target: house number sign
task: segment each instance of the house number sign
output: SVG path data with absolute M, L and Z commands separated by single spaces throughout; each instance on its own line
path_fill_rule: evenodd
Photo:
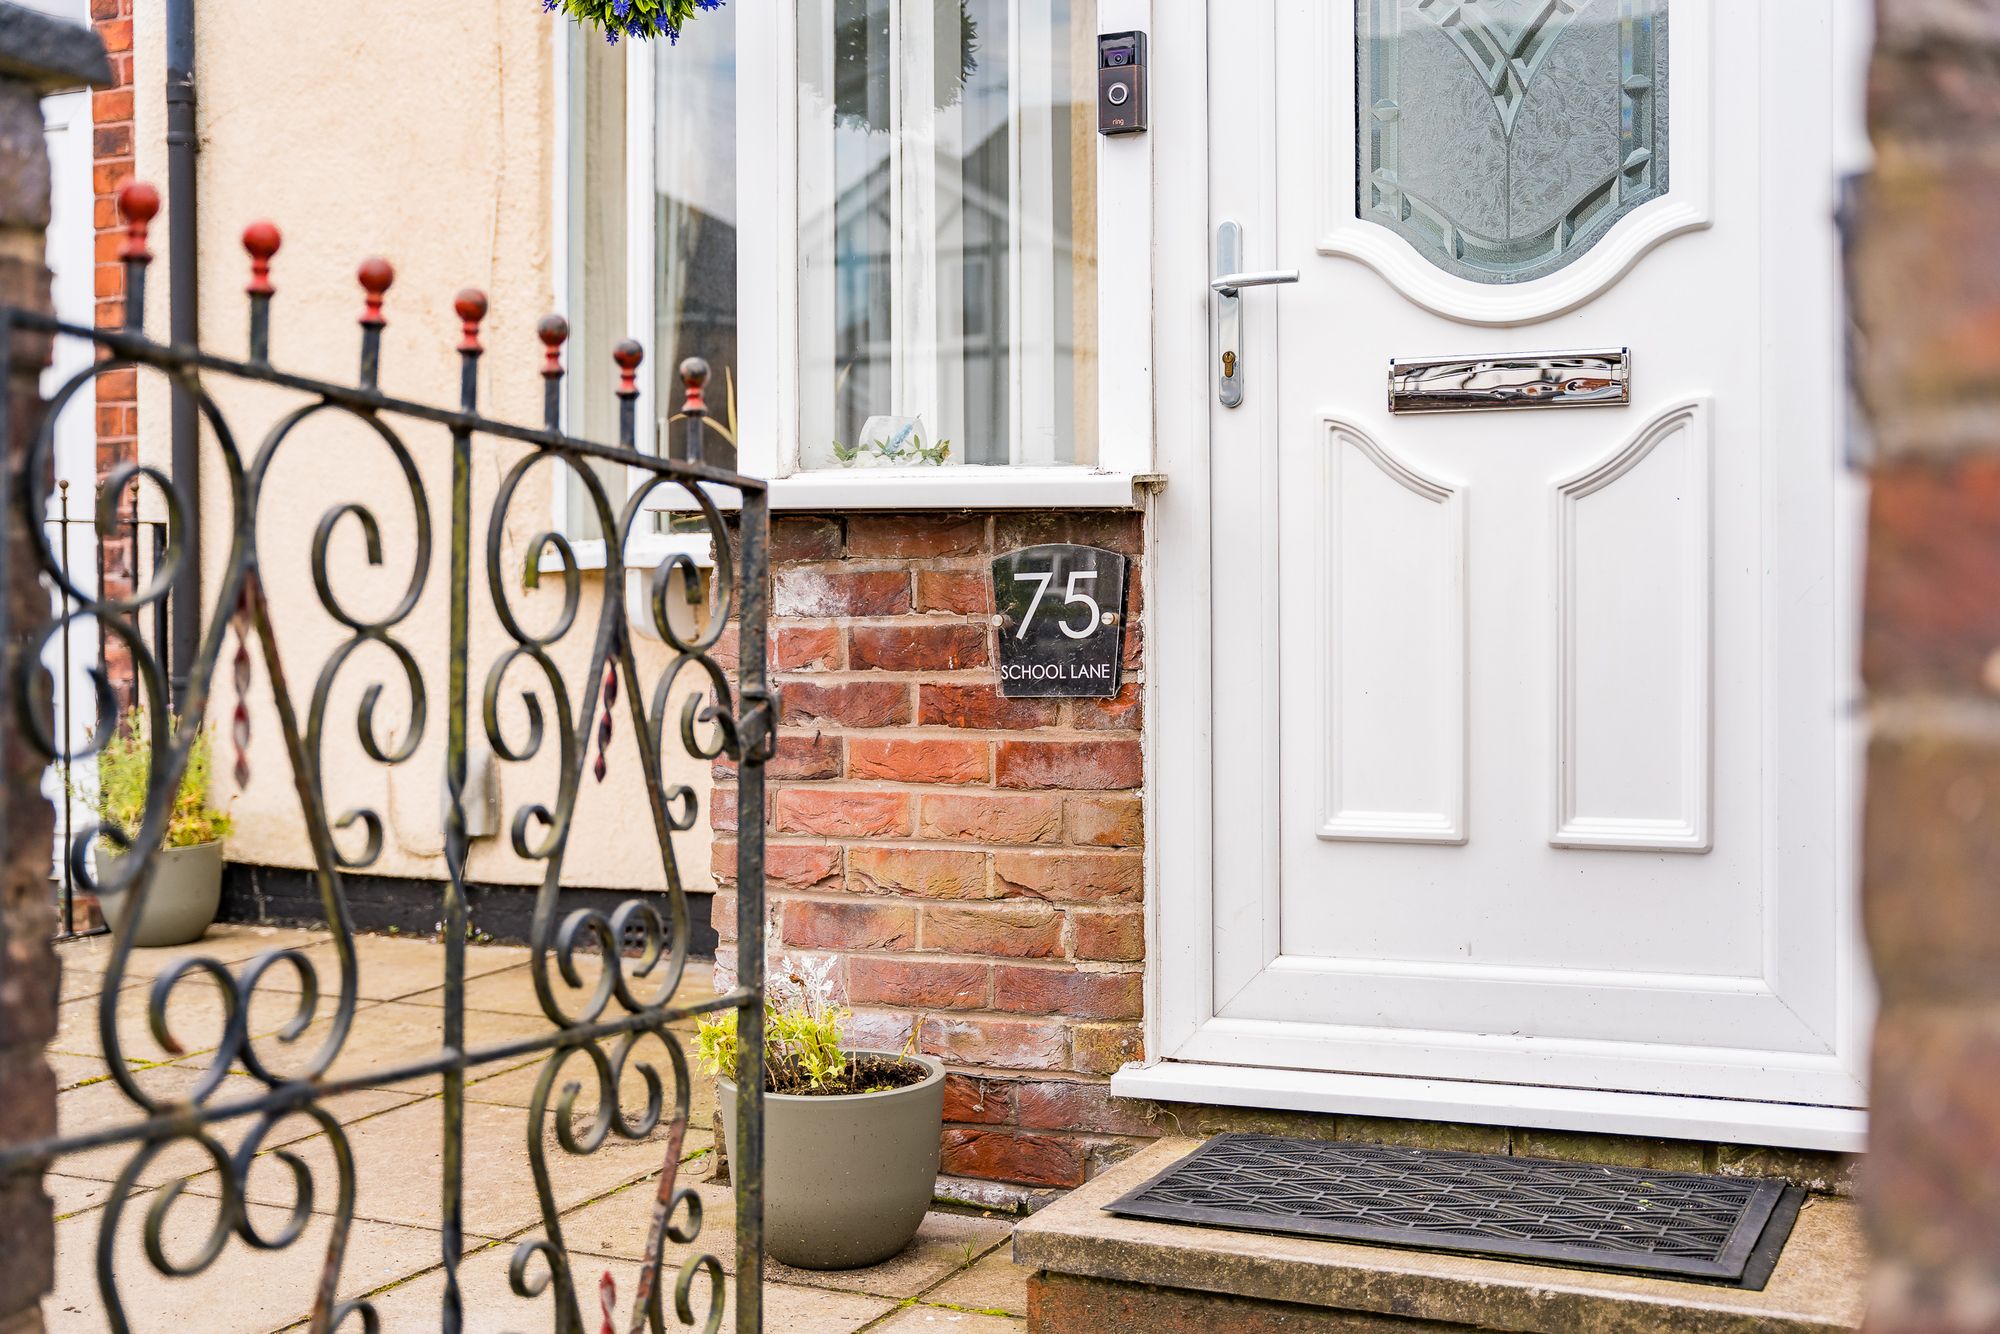
M 1002 696 L 1110 698 L 1119 692 L 1122 655 L 1122 626 L 1128 562 L 1122 554 L 1087 546 L 1041 545 L 1004 554 L 992 562 Z

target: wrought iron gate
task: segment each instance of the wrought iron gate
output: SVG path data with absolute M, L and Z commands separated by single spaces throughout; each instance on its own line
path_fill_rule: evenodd
M 151 1194 L 144 1226 L 149 1262 L 172 1277 L 208 1269 L 234 1237 L 260 1251 L 296 1244 L 313 1216 L 314 1182 L 300 1157 L 277 1148 L 296 1192 L 287 1223 L 262 1232 L 244 1204 L 249 1165 L 279 1120 L 304 1115 L 330 1140 L 337 1168 L 332 1231 L 319 1278 L 311 1329 L 379 1328 L 367 1300 L 336 1300 L 357 1185 L 354 1155 L 323 1100 L 351 1089 L 431 1076 L 443 1079 L 442 1330 L 460 1330 L 464 1089 L 468 1070 L 546 1053 L 525 1128 L 543 1230 L 516 1245 L 509 1274 L 517 1295 L 552 1297 L 556 1330 L 584 1334 L 584 1317 L 553 1194 L 550 1133 L 568 1154 L 590 1154 L 612 1137 L 660 1140 L 665 1155 L 628 1329 L 666 1328 L 665 1243 L 698 1240 L 701 1199 L 675 1177 L 690 1106 L 690 1068 L 670 1022 L 733 1008 L 738 1023 L 735 1328 L 761 1329 L 762 1219 L 763 766 L 773 747 L 776 701 L 765 677 L 768 510 L 764 484 L 702 463 L 704 365 L 686 362 L 687 460 L 677 462 L 635 449 L 640 345 L 619 344 L 621 441 L 614 447 L 561 433 L 564 321 L 543 319 L 545 423 L 536 429 L 481 417 L 477 405 L 484 295 L 460 293 L 460 403 L 448 409 L 392 397 L 378 388 L 389 264 L 364 263 L 359 383 L 337 384 L 283 372 L 269 362 L 276 227 L 252 224 L 248 361 L 153 342 L 143 334 L 148 225 L 160 204 L 151 186 L 128 185 L 118 200 L 127 220 L 125 325 L 118 329 L 71 328 L 35 311 L 0 310 L 0 344 L 17 356 L 17 333 L 91 339 L 101 358 L 49 402 L 4 513 L 31 534 L 42 574 L 62 592 L 65 611 L 17 638 L 15 723 L 51 758 L 64 758 L 50 718 L 41 651 L 70 621 L 88 616 L 129 649 L 154 732 L 149 799 L 136 836 L 98 825 L 77 831 L 69 851 L 79 885 L 144 901 L 181 775 L 205 716 L 226 711 L 239 788 L 248 781 L 248 692 L 260 664 L 271 694 L 339 963 L 338 979 L 322 979 L 300 949 L 276 948 L 233 972 L 212 958 L 182 958 L 151 985 L 146 1021 L 171 1051 L 168 1003 L 182 982 L 207 977 L 225 1002 L 225 1033 L 188 1098 L 170 1103 L 147 1094 L 124 1059 L 117 1000 L 132 949 L 130 913 L 110 956 L 97 1025 L 111 1074 L 135 1108 L 127 1124 L 0 1152 L 0 1177 L 43 1170 L 66 1154 L 120 1144 L 135 1150 L 106 1204 L 97 1244 L 97 1280 L 109 1328 L 128 1329 L 112 1242 L 141 1172 L 169 1145 L 194 1144 L 219 1177 L 220 1214 L 192 1260 L 167 1257 L 161 1235 L 184 1181 Z M 432 603 L 432 510 L 419 458 L 397 427 L 408 420 L 448 431 L 448 609 L 445 726 L 445 863 L 441 910 L 445 997 L 442 1049 L 392 1068 L 332 1076 L 358 1005 L 358 962 L 342 879 L 379 859 L 386 823 L 375 809 L 332 811 L 320 765 L 335 682 L 364 648 L 392 659 L 409 701 L 403 719 L 379 718 L 384 682 L 367 685 L 354 722 L 362 750 L 382 767 L 410 762 L 428 725 L 425 669 L 406 642 L 412 617 Z M 180 582 L 198 515 L 162 469 L 128 462 L 106 477 L 97 524 L 108 528 L 128 490 L 157 488 L 170 532 L 164 562 L 130 597 L 92 596 L 71 584 L 46 536 L 36 478 L 48 475 L 55 419 L 105 372 L 149 367 L 197 403 L 227 486 L 227 550 L 177 719 L 138 622 Z M 400 600 L 381 617 L 361 615 L 338 593 L 328 545 L 342 527 L 358 531 L 373 567 L 384 560 L 382 524 L 368 505 L 341 502 L 316 518 L 309 571 L 320 605 L 345 633 L 301 704 L 279 651 L 259 553 L 259 526 L 293 518 L 259 511 L 271 462 L 304 423 L 327 412 L 352 419 L 393 458 L 414 511 L 414 547 Z M 545 867 L 533 918 L 530 969 L 549 1031 L 518 1040 L 469 1048 L 465 1028 L 468 729 L 478 724 L 498 761 L 523 765 L 553 741 L 560 772 L 553 797 L 520 805 L 510 823 L 514 852 Z M 738 984 L 716 997 L 678 997 L 689 949 L 689 912 L 673 841 L 699 824 L 697 793 L 665 781 L 664 754 L 673 741 L 703 761 L 726 755 L 739 764 Z M 608 914 L 584 907 L 559 915 L 565 849 L 586 779 L 604 780 L 621 689 L 663 865 L 665 894 L 635 896 Z M 713 595 L 705 621 L 683 629 L 669 606 L 672 581 L 702 602 L 705 575 L 691 555 L 675 554 L 652 571 L 647 615 L 674 655 L 655 681 L 642 681 L 627 623 L 624 543 L 659 492 L 678 494 L 714 543 Z M 587 623 L 577 556 L 560 532 L 539 532 L 522 552 L 505 541 L 522 480 L 539 467 L 578 478 L 605 540 L 603 589 L 594 627 Z M 246 452 L 205 383 L 254 382 L 299 400 Z M 718 1329 L 726 1297 L 720 1261 L 696 1252 L 671 1285 L 678 1323 Z M 278 1033 L 253 1041 L 247 1018 L 261 979 L 286 969 L 296 978 L 297 1010 Z M 525 627 L 508 592 L 525 568 L 561 582 L 561 607 L 546 629 Z M 506 644 L 489 662 L 474 664 L 470 628 L 478 571 Z M 485 508 L 483 551 L 474 546 L 474 456 L 491 449 L 502 479 Z M 574 691 L 556 661 L 562 644 L 588 635 L 589 666 Z M 580 1084 L 561 1082 L 566 1067 L 595 1078 L 599 1109 L 586 1125 L 574 1124 Z M 593 463 L 630 469 L 631 495 L 617 507 Z M 737 626 L 740 667 L 734 690 L 716 655 L 729 625 Z M 96 884 L 86 854 L 100 840 L 128 848 Z M 100 727 L 83 754 L 105 745 L 114 715 L 99 673 Z M 249 1098 L 220 1092 L 233 1067 L 264 1086 Z M 619 1106 L 627 1069 L 642 1076 L 647 1106 Z M 701 687 L 670 720 L 670 697 L 685 672 Z M 527 678 L 518 713 L 501 711 L 510 673 Z M 227 1121 L 249 1125 L 233 1153 L 211 1131 Z M 217 705 L 216 670 L 225 660 L 233 702 Z M 581 979 L 593 950 L 599 972 L 593 990 Z

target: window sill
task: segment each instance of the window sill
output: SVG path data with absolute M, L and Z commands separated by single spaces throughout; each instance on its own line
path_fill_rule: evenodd
M 627 539 L 624 564 L 628 570 L 651 570 L 676 553 L 688 554 L 699 568 L 713 568 L 712 542 L 706 534 L 677 534 L 635 533 Z M 603 539 L 573 540 L 572 547 L 576 566 L 581 572 L 602 571 L 606 565 L 606 548 Z M 553 552 L 545 548 L 539 563 L 540 573 L 560 573 L 561 559 Z
M 879 510 L 1078 508 L 1131 509 L 1142 504 L 1141 486 L 1155 478 L 1129 473 L 1071 467 L 962 466 L 910 469 L 836 469 L 799 473 L 770 482 L 771 506 L 777 510 Z

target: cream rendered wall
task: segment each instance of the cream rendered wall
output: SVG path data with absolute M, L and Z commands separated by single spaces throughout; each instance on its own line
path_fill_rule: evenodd
M 361 294 L 353 275 L 361 259 L 379 253 L 395 264 L 380 380 L 387 393 L 454 404 L 458 382 L 454 294 L 475 285 L 491 297 L 480 380 L 482 410 L 506 420 L 539 422 L 542 386 L 535 322 L 553 307 L 552 223 L 558 138 L 551 19 L 526 0 L 489 5 L 474 23 L 457 6 L 317 5 L 307 14 L 257 0 L 199 0 L 197 41 L 202 342 L 215 352 L 241 356 L 248 336 L 242 227 L 257 217 L 277 221 L 285 241 L 274 267 L 273 364 L 348 382 L 357 374 Z M 382 524 L 383 564 L 368 566 L 358 523 L 343 519 L 328 561 L 335 591 L 361 615 L 382 615 L 398 601 L 415 568 L 415 505 L 388 448 L 361 422 L 325 414 L 294 434 L 274 464 L 258 515 L 262 567 L 292 697 L 303 721 L 320 668 L 347 636 L 314 594 L 309 544 L 323 513 L 343 502 L 367 503 Z M 418 610 L 394 632 L 423 665 L 430 713 L 416 757 L 391 770 L 366 759 L 355 736 L 357 703 L 368 684 L 387 682 L 379 713 L 384 745 L 400 740 L 410 715 L 401 672 L 380 646 L 363 648 L 338 675 L 327 712 L 324 777 L 331 816 L 362 806 L 380 812 L 387 829 L 375 875 L 443 877 L 440 795 L 446 725 L 448 436 L 440 429 L 397 420 L 427 488 L 434 546 Z M 264 662 L 253 645 L 251 783 L 239 793 L 229 778 L 230 641 L 225 644 L 209 712 L 216 737 L 218 794 L 235 812 L 232 861 L 306 867 L 312 860 Z M 565 863 L 564 884 L 588 888 L 661 889 L 665 882 L 624 697 L 619 700 L 607 782 L 585 781 Z M 475 842 L 469 872 L 483 882 L 538 883 L 543 865 L 516 857 L 506 835 L 517 807 L 556 802 L 554 729 L 540 758 L 500 768 L 500 835 Z M 488 670 L 509 645 L 493 613 L 483 571 L 487 512 L 501 477 L 522 452 L 495 440 L 475 441 L 472 735 Z M 560 579 L 523 589 L 528 546 L 549 525 L 552 470 L 541 465 L 522 488 L 502 524 L 503 584 L 528 627 L 548 625 L 561 601 Z M 136 0 L 138 172 L 165 188 L 163 0 Z M 204 441 L 205 596 L 214 599 L 231 526 L 229 479 L 217 444 Z M 296 400 L 252 386 L 212 386 L 245 454 Z M 579 626 L 554 651 L 567 677 L 573 716 L 597 619 L 601 575 L 586 574 Z M 164 467 L 170 454 L 165 385 L 142 379 L 142 455 Z M 706 823 L 673 841 L 685 886 L 711 889 Z M 168 316 L 167 218 L 159 220 L 147 324 L 163 338 Z M 537 680 L 517 665 L 504 696 L 512 738 L 525 735 L 520 691 Z M 672 655 L 662 645 L 634 637 L 647 694 Z M 670 754 L 667 782 L 693 784 L 706 805 L 707 765 Z M 362 846 L 359 825 L 335 839 L 352 851 Z M 543 706 L 552 723 L 559 705 L 544 690 Z

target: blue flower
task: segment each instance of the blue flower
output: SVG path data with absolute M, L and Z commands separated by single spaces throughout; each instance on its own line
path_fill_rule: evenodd
M 620 19 L 624 19 L 629 15 L 632 5 L 632 0 L 613 0 L 611 8 L 614 15 Z

